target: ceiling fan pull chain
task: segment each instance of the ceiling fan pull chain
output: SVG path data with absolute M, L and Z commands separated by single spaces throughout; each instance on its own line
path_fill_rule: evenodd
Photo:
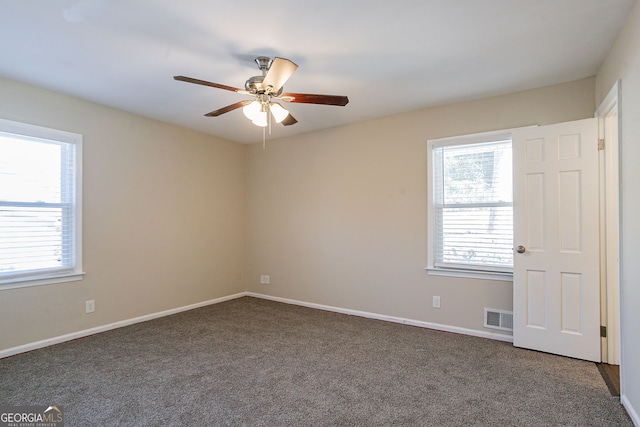
M 265 127 L 262 127 L 263 139 L 263 150 L 265 150 L 266 146 L 266 131 Z
M 271 111 L 270 106 L 267 106 L 268 121 L 269 129 L 269 135 L 271 135 L 272 127 L 272 123 L 273 115 Z

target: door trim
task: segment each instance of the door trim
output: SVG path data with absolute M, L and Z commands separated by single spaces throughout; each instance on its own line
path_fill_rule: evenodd
M 601 320 L 603 325 L 607 327 L 607 337 L 603 339 L 602 356 L 605 363 L 620 365 L 621 350 L 620 331 L 620 271 L 619 258 L 621 237 L 619 232 L 620 216 L 619 185 L 620 144 L 621 114 L 620 105 L 621 85 L 619 79 L 612 87 L 593 115 L 598 118 L 599 128 L 599 138 L 604 139 L 604 149 L 600 154 L 600 186 L 602 196 L 600 200 L 601 222 L 601 295 L 607 303 L 602 304 Z

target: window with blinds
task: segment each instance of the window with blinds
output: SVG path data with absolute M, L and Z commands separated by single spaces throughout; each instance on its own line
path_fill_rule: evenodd
M 2 120 L 0 124 L 0 284 L 67 276 L 80 273 L 79 236 L 80 212 L 78 200 L 79 174 L 78 156 L 81 140 L 79 135 Z
M 477 137 L 470 143 L 469 138 L 451 139 L 430 145 L 430 168 L 431 174 L 430 209 L 431 251 L 430 268 L 438 269 L 463 270 L 500 273 L 511 273 L 513 265 L 513 216 L 511 136 L 490 134 L 484 137 Z

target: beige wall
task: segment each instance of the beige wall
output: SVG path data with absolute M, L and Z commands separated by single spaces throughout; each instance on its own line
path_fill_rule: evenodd
M 640 323 L 640 264 L 638 260 L 638 249 L 640 245 L 640 170 L 637 163 L 640 158 L 640 4 L 636 3 L 615 43 L 597 76 L 596 83 L 597 102 L 601 102 L 615 82 L 620 79 L 622 93 L 620 101 L 620 107 L 622 123 L 621 134 L 621 193 L 620 197 L 621 209 L 621 324 L 622 352 L 621 359 L 623 400 L 635 418 L 636 424 L 640 426 L 640 335 L 637 330 Z
M 547 124 L 592 117 L 595 109 L 594 77 L 574 82 L 476 101 L 434 108 L 285 139 L 269 141 L 264 151 L 260 144 L 250 146 L 247 155 L 248 187 L 247 210 L 247 286 L 249 291 L 290 299 L 488 332 L 494 332 L 483 328 L 483 308 L 512 309 L 512 287 L 510 282 L 502 282 L 428 276 L 425 271 L 427 255 L 426 198 L 427 186 L 426 141 L 430 139 L 537 124 Z M 431 308 L 432 295 L 441 295 L 441 309 Z M 269 274 L 270 285 L 260 285 L 260 274 Z
M 260 145 L 244 146 L 14 82 L 0 80 L 0 100 L 0 117 L 84 134 L 84 262 L 86 274 L 84 281 L 0 291 L 0 350 L 245 291 L 488 332 L 482 326 L 483 307 L 511 310 L 511 283 L 440 277 L 426 275 L 426 140 L 430 139 L 535 124 L 545 124 L 590 117 L 594 110 L 594 78 L 477 101 L 434 108 L 286 139 L 268 141 L 266 151 Z M 96 313 L 84 314 L 84 300 L 96 300 Z M 441 295 L 442 309 L 431 309 L 431 296 Z M 259 285 L 259 274 L 270 274 L 271 285 Z
M 66 334 L 237 293 L 245 290 L 244 206 L 245 200 L 245 146 L 10 81 L 0 79 L 0 117 L 7 119 L 79 133 L 84 136 L 83 249 L 85 277 L 83 281 L 0 291 L 0 350 Z M 95 299 L 96 313 L 84 314 L 84 308 L 86 299 Z

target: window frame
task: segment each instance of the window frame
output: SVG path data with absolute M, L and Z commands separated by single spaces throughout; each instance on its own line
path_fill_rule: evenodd
M 433 161 L 435 147 L 480 144 L 511 139 L 513 130 L 499 130 L 465 135 L 427 140 L 427 173 L 428 177 L 427 194 L 428 205 L 427 210 L 427 266 L 426 270 L 429 275 L 446 276 L 505 281 L 513 281 L 513 269 L 501 268 L 492 268 L 482 269 L 463 266 L 436 266 L 435 254 L 436 236 L 437 231 L 436 210 L 434 199 L 435 195 L 435 185 Z
M 34 138 L 51 141 L 55 143 L 64 143 L 73 146 L 75 158 L 74 170 L 75 194 L 75 200 L 73 208 L 74 230 L 73 234 L 72 265 L 69 269 L 62 270 L 56 269 L 37 271 L 27 271 L 4 277 L 0 277 L 0 291 L 10 289 L 82 280 L 85 273 L 82 267 L 82 154 L 83 138 L 81 134 L 3 119 L 0 119 L 0 132 L 9 136 L 14 135 L 18 137 Z

